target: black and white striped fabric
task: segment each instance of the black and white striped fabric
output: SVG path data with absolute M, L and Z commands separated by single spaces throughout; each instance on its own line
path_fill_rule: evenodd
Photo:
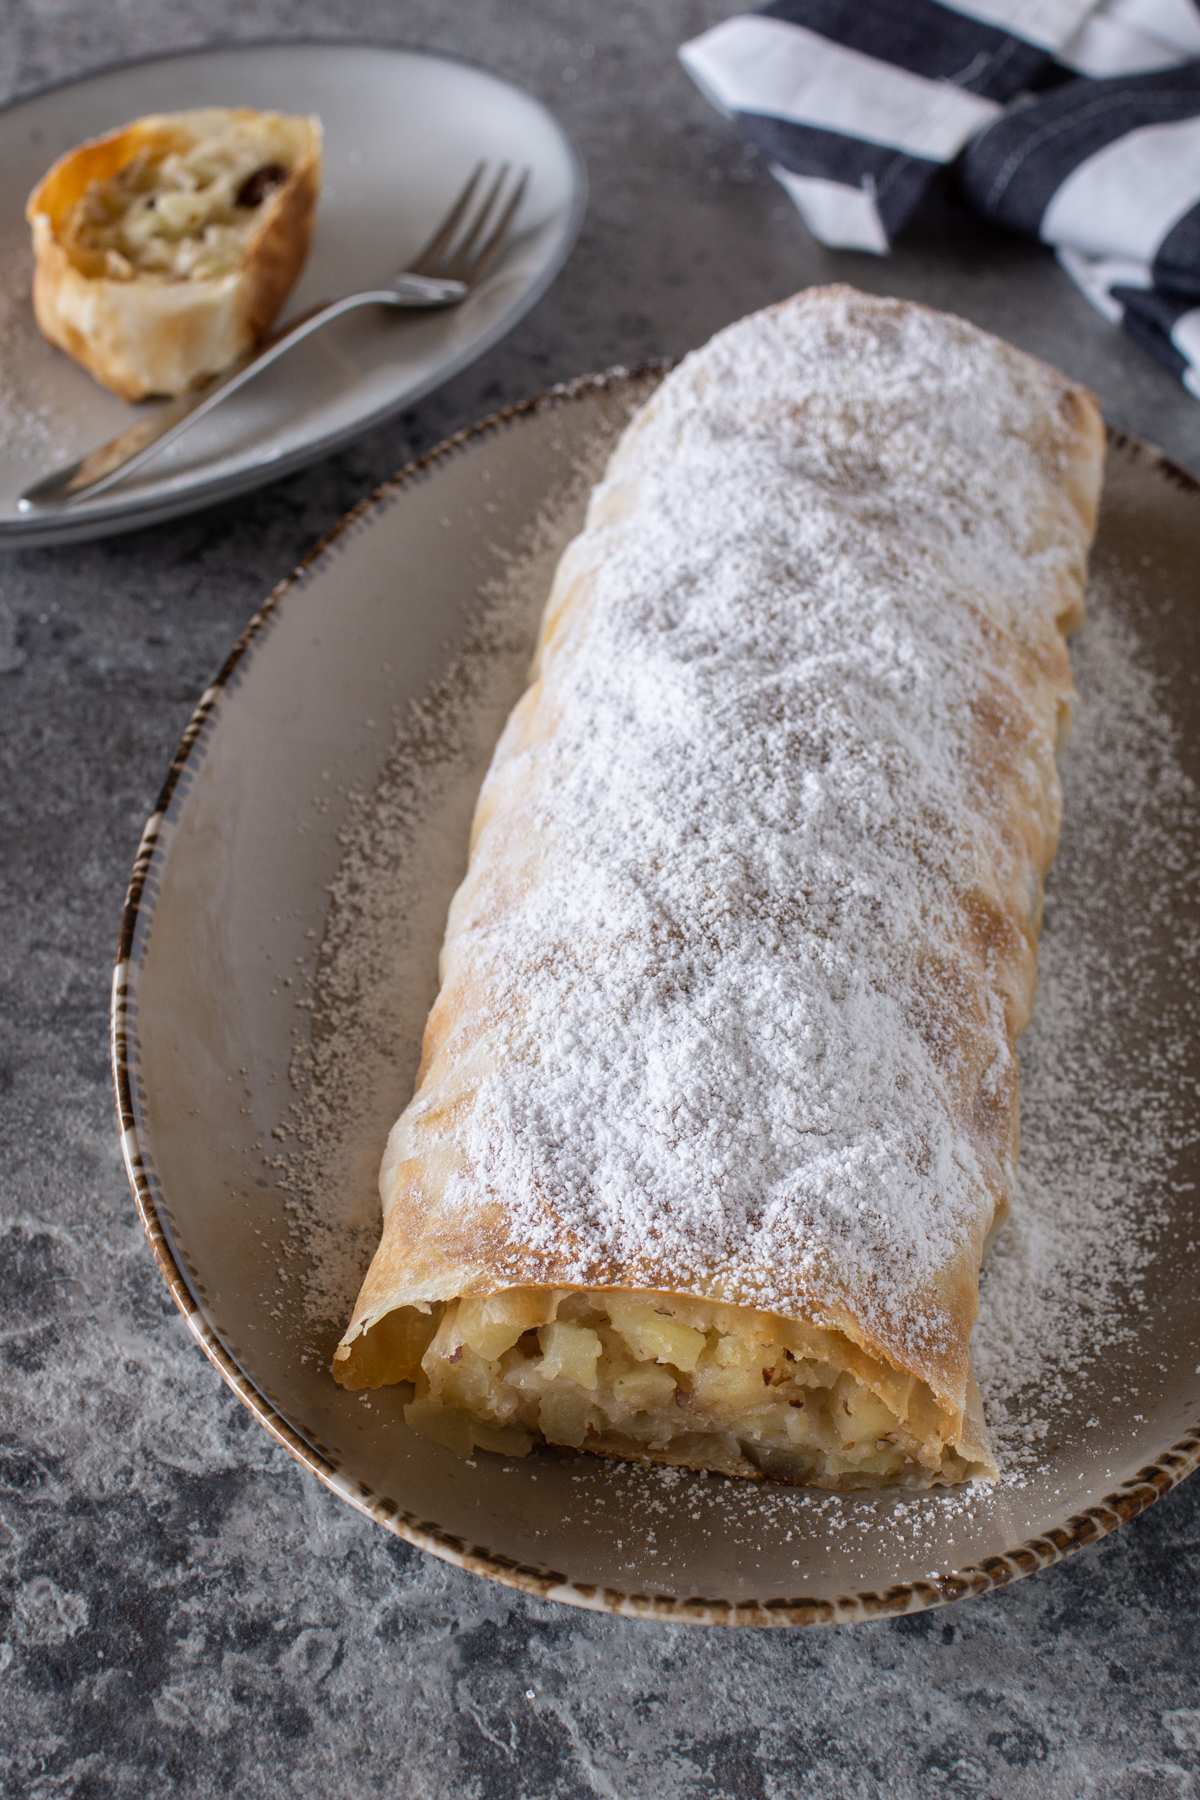
M 736 15 L 682 47 L 680 59 L 703 93 L 753 137 L 816 237 L 830 245 L 885 253 L 939 172 L 953 163 L 968 199 L 989 218 L 1055 246 L 1062 264 L 1090 299 L 1200 396 L 1200 0 L 842 0 L 772 0 L 758 12 Z

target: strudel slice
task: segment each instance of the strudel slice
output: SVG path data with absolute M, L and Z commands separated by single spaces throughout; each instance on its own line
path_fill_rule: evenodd
M 553 582 L 529 688 L 508 723 L 478 801 L 468 873 L 453 902 L 415 1096 L 392 1132 L 381 1174 L 384 1232 L 333 1368 L 347 1388 L 414 1381 L 409 1424 L 446 1445 L 521 1454 L 536 1443 L 835 1488 L 946 1483 L 995 1474 L 968 1356 L 981 1261 L 1013 1190 L 1018 1130 L 1016 1042 L 1032 1011 L 1043 877 L 1055 852 L 1062 803 L 1055 763 L 1073 698 L 1065 635 L 1078 623 L 1102 469 L 1103 429 L 1092 397 L 1049 368 L 956 318 L 838 288 L 808 291 L 726 329 L 672 373 L 626 431 Z
M 319 120 L 241 108 L 205 108 L 187 112 L 148 116 L 76 148 L 54 164 L 26 203 L 35 252 L 34 307 L 41 332 L 124 399 L 137 400 L 152 394 L 177 395 L 233 364 L 263 337 L 280 309 L 307 256 L 320 183 L 322 134 Z

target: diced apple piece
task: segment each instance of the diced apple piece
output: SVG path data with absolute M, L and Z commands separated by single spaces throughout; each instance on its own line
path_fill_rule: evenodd
M 767 1355 L 762 1346 L 756 1345 L 738 1336 L 726 1335 L 719 1338 L 715 1348 L 715 1360 L 722 1368 L 753 1369 L 759 1371 Z
M 625 1340 L 615 1329 L 607 1319 L 595 1326 L 602 1343 L 602 1356 L 597 1374 L 602 1384 L 610 1385 L 617 1376 L 630 1372 L 639 1365 Z
M 788 1438 L 792 1443 L 799 1444 L 811 1443 L 820 1439 L 821 1435 L 820 1422 L 807 1406 L 801 1407 L 788 1405 L 785 1417 L 785 1427 Z
M 792 1369 L 792 1377 L 795 1382 L 806 1387 L 818 1387 L 824 1389 L 832 1389 L 838 1379 L 839 1371 L 830 1364 L 820 1361 L 803 1359 L 797 1360 Z
M 453 1328 L 456 1336 L 486 1360 L 494 1361 L 514 1345 L 523 1332 L 542 1320 L 530 1314 L 545 1316 L 545 1305 L 530 1305 L 526 1294 L 501 1293 L 493 1296 L 467 1298 L 459 1301 Z M 533 1290 L 533 1300 L 542 1299 L 544 1290 Z
M 544 1394 L 539 1407 L 539 1422 L 547 1442 L 576 1447 L 582 1446 L 587 1433 L 588 1423 L 596 1418 L 595 1408 L 580 1393 L 556 1389 Z
M 583 1325 L 560 1321 L 544 1324 L 539 1330 L 538 1336 L 543 1355 L 540 1372 L 547 1381 L 563 1375 L 585 1389 L 594 1390 L 597 1385 L 596 1365 L 601 1353 L 601 1341 L 596 1332 Z
M 652 1411 L 670 1404 L 674 1399 L 675 1381 L 665 1370 L 655 1367 L 644 1367 L 618 1377 L 613 1384 L 613 1395 L 624 1407 L 632 1411 Z
M 698 1404 L 708 1411 L 724 1416 L 739 1414 L 771 1398 L 769 1390 L 764 1386 L 760 1367 L 716 1366 L 703 1362 L 692 1372 L 692 1390 Z
M 657 1312 L 652 1304 L 629 1300 L 615 1294 L 608 1294 L 605 1299 L 611 1321 L 639 1360 L 673 1364 L 685 1373 L 694 1368 L 705 1346 L 705 1334 L 680 1322 L 668 1314 Z
M 488 1403 L 492 1388 L 492 1372 L 487 1362 L 468 1346 L 464 1344 L 460 1348 L 457 1360 L 444 1362 L 441 1367 L 439 1397 L 448 1405 L 458 1405 L 471 1412 L 486 1415 L 489 1409 Z
M 523 1346 L 519 1342 L 499 1358 L 499 1366 L 502 1379 L 507 1380 L 516 1376 L 519 1386 L 521 1377 L 525 1371 L 538 1365 L 527 1354 L 528 1346 Z
M 835 1386 L 831 1398 L 832 1423 L 835 1433 L 840 1433 L 844 1442 L 869 1440 L 871 1444 L 898 1425 L 895 1416 L 885 1404 L 848 1373 L 842 1373 Z

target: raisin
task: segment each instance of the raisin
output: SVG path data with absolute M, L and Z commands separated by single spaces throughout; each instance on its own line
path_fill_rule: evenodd
M 268 194 L 287 180 L 288 172 L 283 166 L 273 163 L 262 166 L 247 177 L 238 190 L 235 198 L 237 206 L 250 209 L 258 207 Z

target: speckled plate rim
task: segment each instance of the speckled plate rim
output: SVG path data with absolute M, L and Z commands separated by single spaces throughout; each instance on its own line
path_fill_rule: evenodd
M 247 625 L 213 683 L 204 691 L 179 744 L 157 803 L 144 829 L 127 891 L 112 985 L 111 1038 L 113 1076 L 125 1166 L 150 1247 L 173 1298 L 201 1349 L 262 1427 L 305 1468 L 348 1505 L 416 1547 L 458 1567 L 538 1597 L 625 1617 L 708 1626 L 797 1627 L 849 1623 L 919 1612 L 1006 1586 L 1068 1557 L 1140 1514 L 1200 1466 L 1200 1423 L 1094 1505 L 1013 1549 L 942 1577 L 873 1591 L 818 1597 L 737 1602 L 624 1591 L 574 1581 L 567 1575 L 523 1565 L 419 1518 L 347 1475 L 309 1443 L 271 1403 L 221 1343 L 177 1258 L 163 1225 L 135 1112 L 138 1050 L 129 1021 L 136 1011 L 139 970 L 133 956 L 135 937 L 149 928 L 155 896 L 147 881 L 173 796 L 193 750 L 243 657 L 308 570 L 336 540 L 410 482 L 521 418 L 670 366 L 663 363 L 584 376 L 486 417 L 407 465 L 349 512 L 277 587 Z M 1200 495 L 1200 483 L 1154 447 L 1109 428 L 1109 442 L 1155 461 L 1165 477 Z

